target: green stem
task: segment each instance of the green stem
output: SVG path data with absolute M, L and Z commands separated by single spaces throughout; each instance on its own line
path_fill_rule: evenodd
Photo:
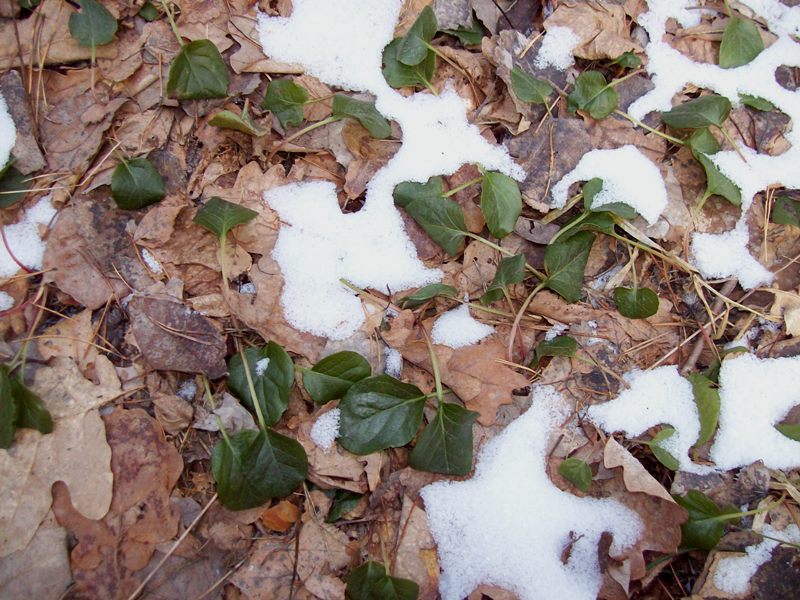
M 613 112 L 618 115 L 624 117 L 636 126 L 644 129 L 674 144 L 682 146 L 686 144 L 686 142 L 651 127 L 642 122 L 621 110 L 618 109 Z
M 284 139 L 271 151 L 269 156 L 270 158 L 282 147 L 305 134 L 316 129 L 342 119 L 344 117 L 332 115 L 325 119 L 310 125 L 298 131 L 289 137 Z
M 460 185 L 450 190 L 442 195 L 443 198 L 448 198 L 469 187 L 482 181 L 483 176 L 481 176 Z
M 175 21 L 174 16 L 168 2 L 165 0 L 161 0 L 162 5 L 166 14 L 173 32 L 180 46 L 183 47 L 184 43 L 178 29 Z
M 219 237 L 218 252 L 218 261 L 220 265 L 223 283 L 223 292 L 227 291 L 228 281 L 228 272 L 226 251 L 227 237 L 227 233 Z
M 562 208 L 548 213 L 539 221 L 543 224 L 548 224 L 556 220 L 574 207 L 579 202 L 584 198 L 582 192 L 570 198 Z
M 216 404 L 214 400 L 212 391 L 211 391 L 209 382 L 206 376 L 201 374 L 201 378 L 203 385 L 205 394 L 211 406 L 213 413 L 216 409 Z M 224 425 L 219 415 L 215 413 L 214 415 L 219 430 L 227 446 L 232 449 L 232 443 L 224 427 Z
M 606 88 L 615 87 L 625 81 L 643 72 L 643 69 L 638 69 L 620 78 L 613 80 L 606 85 Z
M 515 256 L 514 253 L 486 239 L 471 232 L 464 232 L 466 236 L 482 243 L 509 257 Z M 546 275 L 533 267 L 526 262 L 525 268 L 541 280 L 545 280 Z
M 427 332 L 423 327 L 423 331 L 430 356 L 436 391 L 435 394 L 440 406 L 443 402 L 443 390 L 441 380 L 441 376 L 437 356 L 435 350 L 429 337 Z
M 256 412 L 260 427 L 265 434 L 267 429 L 266 423 L 255 389 L 252 377 L 246 355 L 243 349 L 240 346 L 239 351 L 240 357 L 241 357 L 249 392 Z
M 551 239 L 548 243 L 548 245 L 555 243 L 566 232 L 574 228 L 588 218 L 591 212 L 587 210 L 581 214 L 578 218 L 568 224 L 557 232 Z
M 526 298 L 516 315 L 510 331 L 507 352 L 508 360 L 512 362 L 513 356 L 513 348 L 514 342 L 518 328 L 524 314 L 535 295 L 545 287 L 545 282 L 543 281 L 538 284 Z

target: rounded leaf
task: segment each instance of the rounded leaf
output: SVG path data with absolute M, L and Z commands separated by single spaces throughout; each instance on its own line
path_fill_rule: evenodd
M 119 208 L 127 210 L 136 210 L 162 200 L 166 194 L 162 177 L 150 161 L 142 157 L 123 162 L 116 167 L 112 175 L 111 184 L 112 196 Z
M 250 348 L 244 351 L 250 375 L 258 402 L 267 424 L 272 425 L 278 422 L 288 406 L 290 390 L 294 381 L 294 367 L 291 359 L 282 347 L 272 341 L 262 348 Z M 241 353 L 237 353 L 228 361 L 228 388 L 251 410 L 255 410 Z
M 304 371 L 302 377 L 304 387 L 316 404 L 323 404 L 342 397 L 354 383 L 371 375 L 371 367 L 368 361 L 358 353 L 350 351 L 343 351 L 331 355 L 321 360 L 310 370 Z
M 647 318 L 654 315 L 658 311 L 659 305 L 659 300 L 657 294 L 652 290 L 648 288 L 634 288 L 616 287 L 613 293 L 615 302 L 620 313 L 624 316 L 631 319 L 638 319 Z

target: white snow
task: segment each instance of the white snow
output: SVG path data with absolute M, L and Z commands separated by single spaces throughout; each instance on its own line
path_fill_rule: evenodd
M 381 49 L 392 40 L 400 0 L 294 0 L 291 18 L 258 17 L 263 49 L 272 59 L 303 64 L 307 72 L 330 85 L 374 94 L 378 111 L 399 123 L 403 133 L 402 145 L 396 155 L 368 184 L 365 206 L 355 214 L 341 214 L 334 185 L 323 182 L 297 183 L 267 191 L 264 198 L 284 221 L 273 254 L 286 279 L 280 300 L 287 319 L 296 329 L 335 339 L 348 338 L 365 319 L 360 300 L 340 280 L 386 292 L 421 286 L 441 279 L 441 271 L 426 268 L 418 258 L 391 195 L 396 185 L 405 181 L 425 182 L 430 176 L 451 174 L 464 164 L 481 164 L 485 169 L 499 171 L 520 180 L 525 174 L 502 147 L 490 144 L 467 119 L 466 104 L 455 91 L 446 87 L 438 96 L 421 92 L 406 98 L 388 86 L 381 73 Z
M 616 202 L 624 203 L 632 207 L 650 223 L 654 224 L 667 205 L 667 195 L 665 183 L 658 167 L 633 145 L 626 145 L 619 148 L 593 150 L 585 154 L 574 169 L 565 175 L 552 189 L 553 206 L 557 208 L 563 207 L 568 199 L 569 189 L 572 184 L 581 181 L 587 181 L 595 177 L 603 179 L 603 186 L 600 192 L 594 196 L 592 207 L 601 206 Z
M 725 558 L 719 561 L 714 572 L 713 579 L 714 586 L 724 592 L 734 595 L 740 595 L 748 593 L 750 581 L 761 565 L 769 561 L 774 550 L 783 542 L 800 543 L 800 529 L 793 523 L 781 531 L 768 524 L 763 526 L 762 533 L 766 536 L 761 543 L 747 547 L 743 556 Z
M 675 428 L 675 433 L 662 442 L 661 446 L 679 461 L 681 470 L 696 473 L 708 472 L 709 468 L 694 463 L 689 456 L 689 451 L 698 438 L 700 431 L 700 423 L 691 383 L 680 375 L 676 366 L 666 366 L 647 371 L 634 371 L 627 373 L 624 377 L 630 387 L 612 401 L 591 406 L 586 410 L 587 418 L 608 432 L 623 431 L 629 438 L 641 435 L 650 428 L 660 424 L 669 424 Z
M 14 276 L 20 269 L 20 264 L 29 270 L 34 271 L 41 269 L 45 245 L 39 234 L 39 226 L 46 226 L 51 222 L 57 211 L 52 206 L 50 196 L 45 196 L 36 204 L 26 210 L 21 220 L 17 223 L 4 226 L 3 231 L 5 243 L 0 244 L 0 277 L 6 278 Z
M 188 401 L 193 400 L 197 391 L 197 387 L 196 383 L 194 379 L 188 379 L 182 383 L 177 392 L 177 396 Z
M 335 441 L 339 434 L 340 416 L 340 408 L 334 408 L 317 418 L 312 427 L 310 433 L 312 441 L 320 448 L 327 452 L 332 448 Z
M 13 307 L 15 303 L 14 299 L 7 293 L 3 291 L 0 291 L 0 312 L 6 311 Z
M 545 466 L 552 442 L 551 435 L 569 415 L 566 404 L 552 387 L 536 387 L 533 392 L 532 407 L 481 449 L 473 479 L 460 482 L 438 482 L 421 489 L 431 531 L 437 544 L 442 574 L 440 588 L 442 600 L 461 600 L 482 583 L 503 587 L 518 595 L 521 600 L 539 600 L 543 598 L 568 598 L 572 600 L 595 600 L 601 584 L 597 546 L 601 534 L 606 530 L 614 536 L 610 554 L 617 555 L 636 541 L 643 529 L 637 514 L 613 499 L 581 498 L 556 488 L 547 475 Z M 573 541 L 567 562 L 561 562 L 564 549 Z
M 534 61 L 534 65 L 541 70 L 551 66 L 560 71 L 564 71 L 574 64 L 573 49 L 581 43 L 581 39 L 570 27 L 554 26 L 548 29 Z
M 471 315 L 467 304 L 463 304 L 457 308 L 449 310 L 436 319 L 431 331 L 431 338 L 434 343 L 447 346 L 456 349 L 477 343 L 494 332 L 494 328 L 477 320 Z
M 800 104 L 795 93 L 780 86 L 775 78 L 775 70 L 782 65 L 800 67 L 800 46 L 788 34 L 800 32 L 800 7 L 789 8 L 774 0 L 746 0 L 742 2 L 766 20 L 770 28 L 780 38 L 748 64 L 730 69 L 723 69 L 716 65 L 694 62 L 663 41 L 667 17 L 675 17 L 685 26 L 697 25 L 702 11 L 687 9 L 697 5 L 693 0 L 648 0 L 649 12 L 639 17 L 639 23 L 649 34 L 650 42 L 645 49 L 648 59 L 647 69 L 656 87 L 629 106 L 629 114 L 640 120 L 653 111 L 668 111 L 672 106 L 672 98 L 690 84 L 711 90 L 728 98 L 736 107 L 740 94 L 748 94 L 768 100 L 791 118 L 792 126 L 785 136 L 793 147 L 779 156 L 761 155 L 746 147 L 739 146 L 740 155 L 733 151 L 720 152 L 710 157 L 722 172 L 742 190 L 742 213 L 735 229 L 724 234 L 694 234 L 692 250 L 695 263 L 705 277 L 722 277 L 735 276 L 746 289 L 770 282 L 773 276 L 750 255 L 746 247 L 748 238 L 747 217 L 755 194 L 774 184 L 795 188 L 800 187 L 800 170 L 794 167 L 800 160 L 800 130 L 797 125 L 800 114 Z
M 800 443 L 781 434 L 775 427 L 786 415 L 791 408 L 800 403 L 800 393 L 796 384 L 800 378 L 800 356 L 787 358 L 761 359 L 751 354 L 742 353 L 730 357 L 723 361 L 720 373 L 720 387 L 721 409 L 719 419 L 719 429 L 709 455 L 719 468 L 727 470 L 753 463 L 760 460 L 769 468 L 786 469 L 800 466 Z
M 160 264 L 153 254 L 146 248 L 141 248 L 141 255 L 142 259 L 150 271 L 155 274 L 160 274 L 163 272 L 162 268 Z
M 569 330 L 569 326 L 565 324 L 561 323 L 556 323 L 551 326 L 549 330 L 545 333 L 544 340 L 548 342 L 553 340 L 557 337 L 563 334 L 564 332 Z
M 403 366 L 403 358 L 401 353 L 397 350 L 393 348 L 388 348 L 385 353 L 384 358 L 384 367 L 385 373 L 395 378 L 399 378 L 401 374 Z
M 255 286 L 252 282 L 248 282 L 243 284 L 239 287 L 239 294 L 256 294 L 257 291 Z
M 258 360 L 255 364 L 254 372 L 256 377 L 261 377 L 266 371 L 269 365 L 270 359 L 265 357 Z
M 9 161 L 16 139 L 16 129 L 12 118 L 8 111 L 7 105 L 3 95 L 0 92 L 0 171 L 4 168 Z

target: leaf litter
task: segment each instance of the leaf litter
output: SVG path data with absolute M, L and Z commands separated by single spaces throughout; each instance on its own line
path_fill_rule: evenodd
M 3 364 L 42 399 L 55 424 L 50 434 L 19 428 L 4 459 L 8 506 L 1 519 L 0 587 L 8 597 L 60 597 L 65 588 L 102 597 L 387 597 L 532 597 L 641 598 L 649 595 L 792 598 L 785 561 L 794 551 L 798 422 L 792 384 L 797 375 L 798 238 L 793 171 L 796 103 L 787 87 L 797 61 L 798 11 L 775 0 L 708 3 L 699 11 L 692 1 L 549 3 L 526 11 L 524 3 L 452 0 L 372 2 L 293 0 L 257 9 L 237 0 L 227 10 L 191 0 L 164 3 L 142 12 L 111 2 L 43 2 L 3 16 L 0 33 L 12 42 L 0 65 L 19 68 L 20 86 L 3 82 L 2 170 L 4 251 Z M 431 189 L 398 202 L 398 189 Z M 479 539 L 480 562 L 464 537 Z M 260 356 L 244 369 L 239 352 Z

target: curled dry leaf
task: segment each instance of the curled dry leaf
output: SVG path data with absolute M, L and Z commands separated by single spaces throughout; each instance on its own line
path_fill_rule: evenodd
M 591 60 L 606 59 L 614 59 L 626 52 L 642 51 L 640 45 L 631 39 L 629 28 L 623 7 L 613 3 L 591 0 L 587 2 L 579 1 L 560 2 L 554 13 L 544 21 L 545 29 L 556 27 L 569 27 L 582 41 L 573 51 L 575 56 Z

